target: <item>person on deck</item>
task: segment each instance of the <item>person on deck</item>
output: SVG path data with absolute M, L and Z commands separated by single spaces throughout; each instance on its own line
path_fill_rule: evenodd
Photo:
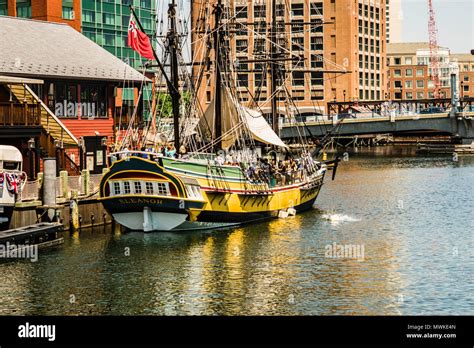
M 184 144 L 182 144 L 179 149 L 179 156 L 180 158 L 184 157 L 187 153 L 187 150 Z
M 176 150 L 174 146 L 175 145 L 169 144 L 165 152 L 165 156 L 167 157 L 174 158 L 176 155 Z

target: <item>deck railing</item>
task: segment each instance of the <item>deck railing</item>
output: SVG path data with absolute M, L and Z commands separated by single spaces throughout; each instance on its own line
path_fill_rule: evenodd
M 0 126 L 41 126 L 40 120 L 41 110 L 40 104 L 17 103 L 13 102 L 0 102 Z

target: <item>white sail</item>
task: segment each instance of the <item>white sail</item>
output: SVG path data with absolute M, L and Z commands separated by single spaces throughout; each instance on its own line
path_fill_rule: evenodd
M 259 111 L 242 106 L 236 99 L 231 96 L 227 89 L 223 88 L 221 92 L 222 108 L 221 112 L 222 124 L 222 148 L 227 149 L 234 144 L 237 139 L 241 136 L 242 126 L 245 125 L 253 139 L 267 144 L 285 148 L 287 147 L 271 127 Z M 206 111 L 202 120 L 212 132 L 212 138 L 215 139 L 215 101 L 213 100 Z
M 256 110 L 247 108 L 242 106 L 248 128 L 251 133 L 253 138 L 258 141 L 271 145 L 287 148 L 287 145 L 283 143 L 283 142 L 270 126 L 266 120 L 263 116 L 262 113 Z

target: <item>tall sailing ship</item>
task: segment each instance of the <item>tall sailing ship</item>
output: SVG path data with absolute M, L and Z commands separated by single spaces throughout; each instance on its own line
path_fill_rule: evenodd
M 165 122 L 155 122 L 160 115 L 159 97 L 163 94 L 157 93 L 151 109 L 152 118 L 140 132 L 129 128 L 116 144 L 116 151 L 110 155 L 113 160 L 108 172 L 103 175 L 100 185 L 100 198 L 105 208 L 118 223 L 131 230 L 154 231 L 174 231 L 220 227 L 244 224 L 266 219 L 291 215 L 310 209 L 318 196 L 328 168 L 337 166 L 337 160 L 322 162 L 316 159 L 319 150 L 311 152 L 304 146 L 295 154 L 278 136 L 277 96 L 281 98 L 284 72 L 278 62 L 275 24 L 271 28 L 268 59 L 269 73 L 272 80 L 270 125 L 259 108 L 241 104 L 236 76 L 238 72 L 228 40 L 235 25 L 232 9 L 223 6 L 220 0 L 215 3 L 212 30 L 210 23 L 204 23 L 192 29 L 201 33 L 192 37 L 202 40 L 200 59 L 194 66 L 198 66 L 192 80 L 181 51 L 183 37 L 177 27 L 176 3 L 172 0 L 168 10 L 169 23 L 163 46 L 162 59 L 153 51 L 154 60 L 159 69 L 155 82 L 164 80 L 171 99 L 173 118 L 172 134 L 166 131 Z M 205 83 L 205 67 L 211 65 L 214 78 L 214 94 L 207 110 L 202 110 L 198 94 L 201 83 Z M 143 30 L 131 7 L 134 18 L 131 27 L 140 38 Z M 300 143 L 305 144 L 305 139 L 301 136 Z M 201 20 L 209 20 L 208 15 Z

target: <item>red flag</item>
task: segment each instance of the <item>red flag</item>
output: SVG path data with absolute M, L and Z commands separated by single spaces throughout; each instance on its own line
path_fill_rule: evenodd
M 148 59 L 153 60 L 154 58 L 153 50 L 148 36 L 143 32 L 138 29 L 132 15 L 130 18 L 128 32 L 128 44 L 131 48 L 139 53 L 143 57 Z

